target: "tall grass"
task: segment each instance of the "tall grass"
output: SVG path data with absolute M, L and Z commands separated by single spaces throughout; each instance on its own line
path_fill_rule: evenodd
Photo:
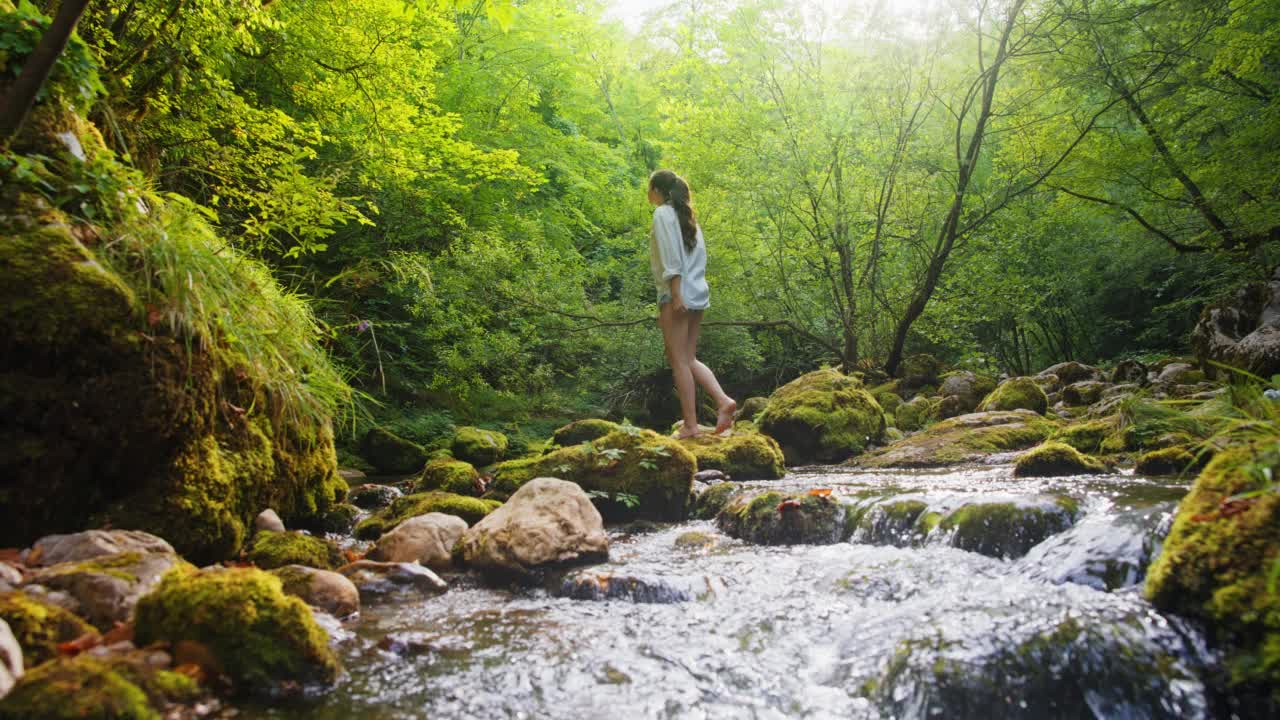
M 151 212 L 132 215 L 112 228 L 114 236 L 101 253 L 104 260 L 132 286 L 147 303 L 147 325 L 163 327 L 190 346 L 219 356 L 245 371 L 249 383 L 269 397 L 273 422 L 321 421 L 353 410 L 353 391 L 320 344 L 324 331 L 304 298 L 281 287 L 264 264 L 245 256 L 219 239 L 201 209 L 181 196 L 169 196 L 164 202 L 154 202 Z

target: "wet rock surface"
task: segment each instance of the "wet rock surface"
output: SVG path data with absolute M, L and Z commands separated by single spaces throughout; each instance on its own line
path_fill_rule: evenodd
M 150 591 L 171 568 L 186 565 L 185 561 L 173 553 L 158 552 L 154 553 L 124 552 L 80 561 L 60 563 L 40 569 L 27 578 L 27 585 L 38 585 L 50 590 L 64 593 L 75 600 L 77 613 L 101 630 L 110 629 L 115 623 L 128 621 L 139 599 Z

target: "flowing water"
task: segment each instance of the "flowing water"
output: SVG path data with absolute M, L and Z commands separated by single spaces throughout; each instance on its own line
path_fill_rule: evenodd
M 1192 718 L 1221 716 L 1207 687 L 1215 663 L 1194 627 L 1156 612 L 1140 595 L 1141 577 L 1187 484 L 1120 474 L 1085 478 L 1015 479 L 1006 464 L 935 472 L 871 472 L 826 468 L 794 472 L 782 481 L 746 485 L 788 489 L 826 488 L 863 517 L 848 543 L 779 547 L 754 546 L 722 535 L 707 521 L 611 532 L 611 562 L 590 571 L 634 578 L 649 591 L 606 601 L 563 598 L 555 587 L 516 591 L 487 589 L 465 574 L 450 579 L 454 587 L 438 597 L 399 595 L 367 605 L 338 644 L 347 673 L 338 687 L 303 705 L 242 710 L 240 717 L 392 720 L 400 718 L 971 718 L 1019 717 Z M 1077 520 L 1068 527 L 1032 527 L 1030 540 L 968 543 L 990 555 L 957 548 L 956 534 L 945 530 L 918 531 L 874 508 L 913 499 L 940 513 L 972 501 L 1044 505 L 1064 496 L 1078 500 Z M 675 539 L 692 530 L 713 535 L 713 545 L 689 547 Z

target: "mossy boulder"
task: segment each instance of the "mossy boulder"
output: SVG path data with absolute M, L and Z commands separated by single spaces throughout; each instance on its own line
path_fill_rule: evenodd
M 138 603 L 135 615 L 135 641 L 141 646 L 156 642 L 194 642 L 206 647 L 223 672 L 243 691 L 270 692 L 283 683 L 331 683 L 340 671 L 324 630 L 318 626 L 304 601 L 284 594 L 280 578 L 255 568 L 217 568 L 198 571 L 177 570 L 167 574 L 158 586 Z
M 1050 440 L 1064 443 L 1083 453 L 1095 453 L 1101 451 L 1103 441 L 1115 428 L 1115 419 L 1108 418 L 1077 422 L 1057 430 L 1050 436 Z
M 1106 465 L 1094 457 L 1082 453 L 1066 443 L 1048 441 L 1019 456 L 1014 466 L 1014 475 L 1018 477 L 1049 477 L 1094 474 L 1102 474 L 1108 471 Z
M 458 427 L 451 444 L 451 451 L 454 457 L 480 467 L 491 465 L 503 459 L 507 451 L 509 442 L 507 436 L 501 432 L 468 426 Z
M 888 446 L 856 459 L 856 464 L 865 467 L 937 467 L 977 461 L 991 454 L 1028 448 L 1042 442 L 1056 427 L 1054 423 L 1029 410 L 972 413 L 941 421 L 921 432 L 911 435 Z
M 83 654 L 70 658 L 59 658 L 29 670 L 0 704 L 0 720 L 161 720 L 170 704 L 196 700 L 201 693 L 197 683 L 185 675 L 152 667 L 147 661 L 145 651 L 101 658 Z
M 911 401 L 903 403 L 897 406 L 894 412 L 895 425 L 898 429 L 909 432 L 920 430 L 941 417 L 941 398 L 931 398 L 923 396 L 916 396 Z
M 789 465 L 839 461 L 860 453 L 869 445 L 878 442 L 882 437 L 886 424 L 882 408 L 857 379 L 828 368 L 803 375 L 775 391 L 757 423 L 762 432 L 778 441 Z
M 362 512 L 360 508 L 350 503 L 339 503 L 331 508 L 320 517 L 308 524 L 309 528 L 321 533 L 327 533 L 345 535 L 352 531 Z
M 97 630 L 71 612 L 21 592 L 0 593 L 0 619 L 6 622 L 22 650 L 25 667 L 29 669 L 58 656 L 57 646 L 85 635 L 96 634 Z
M 435 512 L 456 516 L 473 525 L 502 504 L 494 499 L 484 499 L 437 491 L 406 495 L 396 499 L 390 505 L 362 521 L 355 527 L 355 537 L 374 541 L 407 519 Z
M 585 419 L 572 422 L 555 430 L 552 437 L 552 442 L 561 447 L 568 447 L 595 440 L 617 431 L 622 428 L 619 424 L 611 421 L 600 419 Z
M 697 465 L 696 457 L 676 439 L 647 430 L 630 428 L 611 433 L 595 441 L 560 449 L 539 457 L 514 460 L 498 464 L 492 471 L 494 480 L 489 491 L 492 497 L 507 498 L 526 482 L 538 477 L 553 477 L 576 483 L 595 498 L 605 520 L 630 519 L 636 517 L 657 520 L 682 520 L 687 516 L 689 498 Z M 634 508 L 616 500 L 619 494 L 635 496 L 639 504 Z
M 756 432 L 740 432 L 736 431 L 727 437 L 706 433 L 679 441 L 697 458 L 697 470 L 720 470 L 738 481 L 779 479 L 785 475 L 784 457 L 778 443 L 766 435 Z
M 1079 515 L 1079 504 L 1071 498 L 1064 496 L 1002 502 L 970 502 L 945 515 L 938 525 L 939 531 L 949 533 L 949 544 L 957 548 L 997 558 L 1012 559 L 1023 556 L 1033 547 L 1046 539 L 1071 527 Z
M 248 553 L 248 559 L 261 568 L 269 570 L 295 564 L 322 569 L 334 569 L 343 563 L 343 557 L 336 545 L 323 539 L 297 532 L 279 532 L 263 531 L 256 535 Z
M 383 428 L 372 428 L 365 435 L 361 444 L 361 453 L 379 473 L 398 474 L 415 472 L 421 469 L 429 459 L 429 452 L 419 444 L 398 436 Z
M 1265 473 L 1280 478 L 1280 443 L 1275 438 L 1223 451 L 1206 466 L 1178 508 L 1174 523 L 1147 575 L 1145 594 L 1158 608 L 1206 621 L 1225 650 L 1230 683 L 1243 692 L 1255 692 L 1280 704 L 1280 595 L 1272 586 L 1273 571 L 1280 559 L 1280 493 L 1269 491 L 1247 498 L 1231 500 L 1234 496 L 1265 487 Z
M 785 493 L 772 491 L 734 497 L 716 516 L 717 526 L 727 535 L 753 543 L 767 545 L 830 544 L 843 540 L 845 507 L 830 497 L 806 493 Z
M 900 386 L 905 389 L 916 389 L 927 386 L 938 386 L 939 377 L 945 369 L 944 365 L 934 356 L 924 353 L 918 353 L 904 358 L 899 367 L 898 375 L 900 379 Z
M 735 414 L 735 419 L 741 421 L 754 421 L 759 414 L 764 410 L 768 403 L 768 398 L 753 396 L 743 401 L 739 406 Z
M 143 294 L 77 238 L 73 221 L 30 200 L 6 198 L 17 210 L 0 218 L 0 302 L 7 310 L 0 319 L 0 411 L 7 420 L 0 429 L 0 545 L 24 545 L 47 533 L 76 531 L 97 524 L 150 531 L 165 538 L 190 559 L 202 562 L 231 557 L 239 548 L 255 514 L 264 506 L 275 507 L 288 522 L 313 516 L 340 500 L 347 487 L 337 473 L 331 428 L 324 421 L 302 418 L 282 419 L 281 400 L 246 382 L 248 361 L 214 339 L 177 337 L 167 323 L 149 324 Z M 209 231 L 188 221 L 164 230 L 174 237 Z M 154 222 L 165 224 L 168 216 L 157 207 Z
M 731 482 L 720 482 L 699 493 L 694 503 L 692 515 L 696 518 L 706 520 L 714 519 L 719 512 L 725 507 L 734 496 L 745 492 L 744 486 Z
M 440 491 L 454 494 L 476 496 L 480 495 L 480 474 L 473 465 L 465 461 L 450 459 L 436 459 L 426 464 L 416 487 L 415 492 Z
M 1004 411 L 1022 409 L 1030 410 L 1043 415 L 1049 406 L 1047 395 L 1031 377 L 1014 377 L 1001 382 L 994 390 L 985 397 L 978 407 L 978 411 Z
M 1179 475 L 1189 470 L 1199 469 L 1207 458 L 1200 456 L 1183 446 L 1173 446 L 1146 452 L 1139 456 L 1136 462 L 1134 472 L 1138 475 Z
M 950 407 L 943 410 L 943 416 L 948 417 L 973 412 L 981 401 L 997 387 L 997 381 L 990 376 L 969 371 L 960 370 L 946 373 L 942 376 L 942 382 L 939 388 L 939 394 L 944 398 L 956 398 L 949 402 Z

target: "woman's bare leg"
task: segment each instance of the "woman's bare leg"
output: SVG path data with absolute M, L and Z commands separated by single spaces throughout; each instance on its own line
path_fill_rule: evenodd
M 694 380 L 705 389 L 717 405 L 717 418 L 716 433 L 720 433 L 732 426 L 734 414 L 737 408 L 736 402 L 724 392 L 711 369 L 696 358 L 697 345 L 700 335 L 701 320 L 703 313 L 699 311 L 689 311 L 688 334 L 686 345 L 688 363 Z
M 689 312 L 675 312 L 672 308 L 672 303 L 660 304 L 659 323 L 663 333 L 668 361 L 672 369 L 674 382 L 680 402 L 683 420 L 683 425 L 677 437 L 689 437 L 697 434 L 698 428 L 696 413 L 696 388 L 692 370 L 688 361 L 689 354 L 687 349 L 689 316 Z

